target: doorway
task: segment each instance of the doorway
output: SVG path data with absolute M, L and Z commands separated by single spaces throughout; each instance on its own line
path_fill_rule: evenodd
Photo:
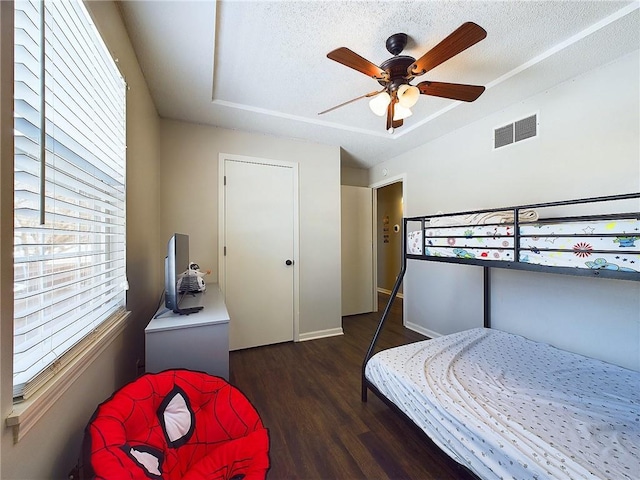
M 401 268 L 402 252 L 402 228 L 404 212 L 403 197 L 403 181 L 397 181 L 375 188 L 376 208 L 376 236 L 377 292 L 390 295 Z M 402 297 L 402 285 L 397 296 Z
M 296 307 L 297 303 L 298 217 L 297 164 L 230 155 L 220 155 L 221 200 L 220 205 L 220 284 L 231 319 L 229 329 L 229 348 L 234 350 L 294 340 L 297 324 Z

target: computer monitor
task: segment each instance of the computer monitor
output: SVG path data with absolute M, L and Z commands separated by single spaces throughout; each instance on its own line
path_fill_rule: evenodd
M 169 240 L 167 246 L 167 255 L 165 259 L 165 308 L 175 313 L 184 314 L 194 313 L 202 309 L 202 306 L 186 308 L 181 308 L 180 303 L 183 296 L 178 289 L 178 282 L 182 274 L 188 271 L 189 267 L 189 236 L 185 234 L 174 233 Z

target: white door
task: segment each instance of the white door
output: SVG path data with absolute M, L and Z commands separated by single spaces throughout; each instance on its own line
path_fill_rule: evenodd
M 294 307 L 295 235 L 296 187 L 294 167 L 225 159 L 224 164 L 224 252 L 223 257 L 225 302 L 230 315 L 229 342 L 232 350 L 289 341 L 294 339 Z
M 373 268 L 373 205 L 372 189 L 364 187 L 341 186 L 341 218 L 342 298 L 342 312 L 343 316 L 375 311 L 375 294 Z

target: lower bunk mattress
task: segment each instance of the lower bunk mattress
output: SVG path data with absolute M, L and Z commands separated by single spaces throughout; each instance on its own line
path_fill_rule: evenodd
M 443 451 L 483 479 L 636 479 L 640 468 L 640 373 L 493 329 L 479 328 L 381 351 L 367 361 L 365 377 L 431 438 Z

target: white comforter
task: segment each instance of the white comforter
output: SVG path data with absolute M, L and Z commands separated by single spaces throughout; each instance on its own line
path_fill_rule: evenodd
M 366 376 L 420 427 L 448 454 L 483 478 L 546 479 L 637 479 L 640 472 L 640 373 L 574 354 L 497 330 L 474 329 L 459 333 L 383 351 L 375 355 L 366 365 Z

